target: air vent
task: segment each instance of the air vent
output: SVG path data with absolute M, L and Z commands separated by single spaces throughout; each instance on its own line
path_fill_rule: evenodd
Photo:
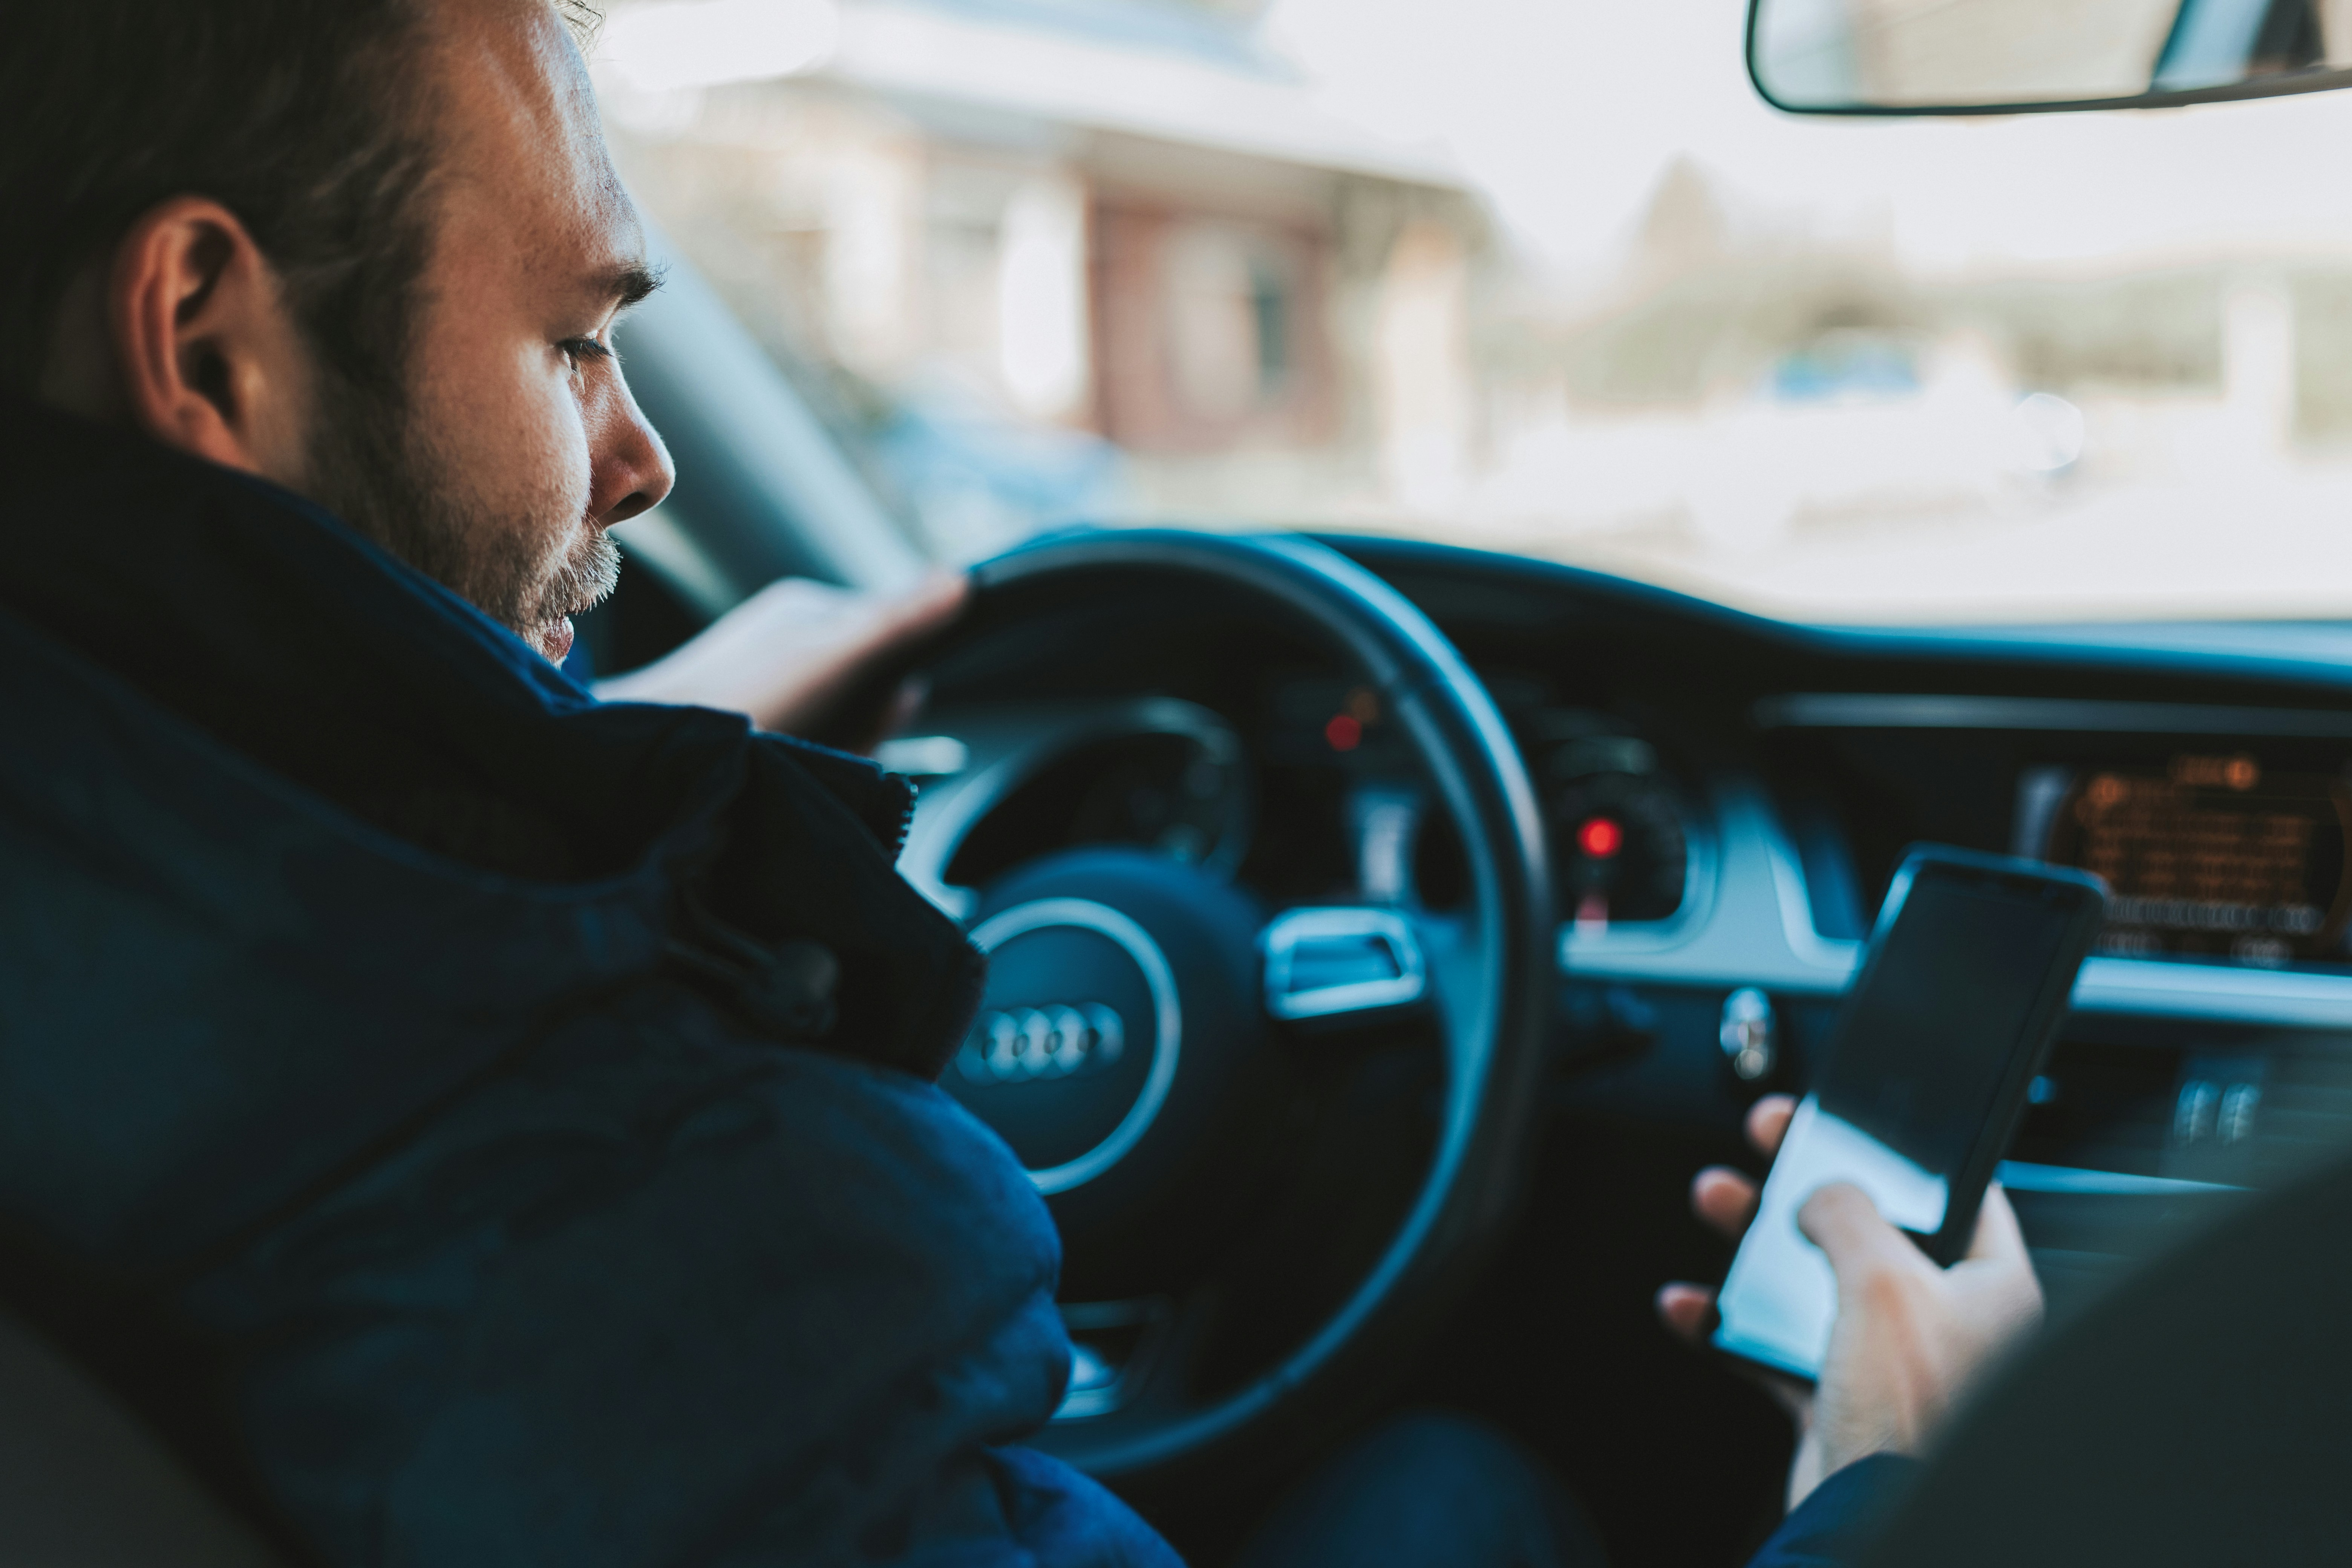
M 2331 1156 L 2352 1152 L 2352 1038 L 2317 1035 L 2277 1035 L 2163 1045 L 2075 1039 L 2063 1041 L 2036 1091 L 2011 1157 L 2041 1164 L 2256 1188 L 2275 1186 Z
M 2289 1180 L 2317 1164 L 2352 1152 L 2352 1038 L 2306 1036 L 2270 1053 L 2259 1102 L 2251 1109 L 2253 1167 L 2249 1173 L 2250 1184 L 2271 1186 Z
M 2184 1053 L 2176 1048 L 2070 1039 L 2061 1043 L 2034 1093 L 2011 1157 L 2041 1164 L 2151 1176 L 2164 1174 L 2175 1095 Z

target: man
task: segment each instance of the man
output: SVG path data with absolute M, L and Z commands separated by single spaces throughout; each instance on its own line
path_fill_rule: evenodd
M 889 868 L 907 796 L 879 774 L 706 710 L 593 703 L 551 668 L 615 569 L 606 529 L 659 500 L 671 469 L 611 355 L 614 319 L 649 287 L 635 216 L 605 160 L 577 49 L 538 0 L 125 0 L 13 14 L 0 97 L 0 184 L 10 207 L 7 573 L 0 587 L 0 856 L 6 1297 L 118 1387 L 294 1556 L 341 1562 L 832 1561 L 950 1552 L 1102 1563 L 1169 1561 L 1165 1548 L 1096 1486 L 1039 1457 L 992 1446 L 1044 1422 L 1067 1376 L 1051 1226 L 1015 1163 L 927 1081 L 959 1041 L 978 985 L 978 958 Z
M 1172 1563 L 1173 1553 L 1101 1488 L 1011 1441 L 1045 1421 L 1067 1377 L 1051 1224 L 1004 1148 L 931 1086 L 974 1005 L 978 957 L 890 868 L 908 795 L 878 773 L 707 710 L 595 701 L 553 668 L 617 565 L 606 531 L 659 500 L 672 474 L 612 354 L 614 321 L 650 288 L 636 216 L 606 160 L 579 53 L 546 0 L 87 0 L 15 15 L 0 71 L 0 180 L 15 241 L 0 260 L 0 384 L 9 458 L 0 614 L 0 1295 L 105 1377 L 296 1559 L 353 1563 Z M 676 661 L 627 695 L 719 697 L 780 724 L 839 685 L 840 658 L 776 689 L 713 690 L 735 658 Z M 1496 1510 L 1497 1554 L 1562 1560 L 1534 1504 Z M 1868 1420 L 1849 1428 L 1825 1386 L 1821 1467 L 1864 1450 Z M 736 631 L 771 650 L 795 621 L 776 601 Z M 951 586 L 912 602 L 916 625 L 952 606 Z M 1895 1234 L 1853 1214 L 1857 1247 Z

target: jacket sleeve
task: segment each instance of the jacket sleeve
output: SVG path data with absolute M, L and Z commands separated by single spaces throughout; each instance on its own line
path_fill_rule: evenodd
M 989 1454 L 1013 1537 L 1040 1568 L 1184 1568 L 1176 1552 L 1122 1501 L 1092 1479 L 1056 1460 L 1027 1448 L 1003 1448 Z
M 1907 1490 L 1919 1465 L 1917 1459 L 1879 1453 L 1853 1462 L 1825 1479 L 1788 1517 L 1750 1563 L 1748 1568 L 1853 1568 Z
M 815 1568 L 846 1562 L 963 1568 L 1166 1568 L 1174 1556 L 1110 1494 L 1048 1458 L 1005 1447 L 1045 1424 L 1062 1397 L 1072 1352 L 1054 1300 L 1059 1246 L 1036 1190 L 1002 1142 L 932 1085 L 828 1055 L 736 1042 L 716 1028 L 692 1030 L 685 1005 L 646 996 L 645 1016 L 583 1020 L 436 1121 L 407 1146 L 182 1297 L 237 1353 L 241 1435 L 272 1497 L 320 1556 L 342 1563 L 453 1568 Z
M 982 1448 L 940 1466 L 912 1507 L 898 1520 L 868 1532 L 855 1561 L 870 1568 L 1185 1568 L 1175 1552 L 1127 1505 L 1097 1483 L 1054 1458 L 1025 1447 Z M 780 1559 L 751 1552 L 724 1559 L 726 1568 L 764 1568 Z

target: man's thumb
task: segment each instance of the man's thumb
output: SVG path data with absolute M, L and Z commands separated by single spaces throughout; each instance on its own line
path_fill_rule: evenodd
M 1834 1183 L 1811 1194 L 1798 1213 L 1799 1229 L 1822 1249 L 1843 1282 L 1858 1270 L 1874 1267 L 1899 1266 L 1922 1257 L 1902 1234 L 1880 1215 L 1867 1194 L 1851 1183 Z

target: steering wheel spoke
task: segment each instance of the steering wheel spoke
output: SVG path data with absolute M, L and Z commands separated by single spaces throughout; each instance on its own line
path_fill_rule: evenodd
M 1431 989 L 1422 935 L 1405 911 L 1378 905 L 1296 907 L 1277 914 L 1261 932 L 1264 1001 L 1268 1016 L 1284 1023 L 1348 1019 L 1389 1013 L 1424 1002 Z
M 1168 1297 L 1154 1295 L 1122 1300 L 1064 1303 L 1060 1308 L 1073 1347 L 1072 1376 L 1055 1422 L 1083 1421 L 1176 1403 L 1198 1334 L 1197 1314 L 1182 1314 Z

